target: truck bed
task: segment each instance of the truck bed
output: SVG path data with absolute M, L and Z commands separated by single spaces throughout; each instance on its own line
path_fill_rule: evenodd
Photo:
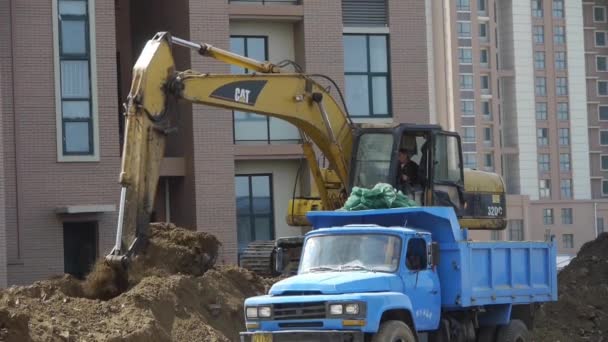
M 438 271 L 442 284 L 442 304 L 445 309 L 455 309 L 472 306 L 496 304 L 513 304 L 551 301 L 557 299 L 556 262 L 556 250 L 554 242 L 484 242 L 461 241 L 453 243 L 440 243 L 441 257 Z

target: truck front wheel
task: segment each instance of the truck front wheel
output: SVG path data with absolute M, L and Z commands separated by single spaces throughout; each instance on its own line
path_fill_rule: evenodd
M 499 327 L 497 334 L 496 342 L 526 342 L 530 341 L 530 335 L 528 330 L 525 324 L 520 320 L 515 319 L 510 321 L 509 324 Z
M 378 333 L 375 334 L 372 339 L 372 342 L 415 342 L 416 340 L 412 331 L 408 325 L 403 322 L 395 320 L 390 320 L 392 321 L 387 321 L 381 324 Z

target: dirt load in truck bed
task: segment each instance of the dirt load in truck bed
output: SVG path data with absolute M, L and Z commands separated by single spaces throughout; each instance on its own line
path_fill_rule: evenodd
M 558 275 L 558 302 L 548 303 L 542 306 L 538 316 L 534 333 L 534 341 L 553 342 L 588 341 L 593 342 L 608 341 L 608 233 L 602 233 L 597 239 L 584 244 L 576 257 Z
M 274 280 L 261 278 L 249 271 L 232 266 L 215 266 L 220 243 L 213 235 L 182 229 L 170 224 L 152 224 L 150 243 L 144 254 L 135 260 L 129 273 L 128 287 L 124 293 L 107 281 L 107 271 L 101 262 L 84 282 L 67 275 L 37 282 L 29 286 L 16 286 L 0 291 L 0 341 L 125 341 L 129 342 L 158 341 L 238 341 L 238 333 L 244 329 L 243 302 L 245 298 L 265 293 Z

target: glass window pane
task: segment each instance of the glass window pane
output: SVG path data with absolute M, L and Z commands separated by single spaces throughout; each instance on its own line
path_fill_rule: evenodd
M 246 39 L 247 49 L 247 57 L 249 57 L 261 61 L 267 60 L 265 38 L 255 38 L 249 37 Z
M 608 120 L 608 106 L 600 106 L 599 109 L 599 120 L 606 121 L 604 120 Z
M 393 138 L 392 134 L 376 133 L 367 133 L 362 135 L 359 141 L 354 170 L 355 174 L 353 186 L 355 186 L 371 188 L 380 182 L 388 182 L 389 169 L 390 167 L 391 153 L 393 146 Z
M 245 55 L 245 53 L 244 38 L 240 37 L 231 37 L 230 40 L 230 51 L 240 55 Z M 230 66 L 231 70 L 231 74 L 241 74 L 245 72 L 244 68 L 232 65 Z
M 61 0 L 59 3 L 59 13 L 63 15 L 86 15 L 87 11 L 86 10 L 86 1 L 72 1 Z
M 268 136 L 267 119 L 265 116 L 249 113 L 235 111 L 234 114 L 235 136 L 235 140 L 240 141 L 268 141 Z
M 249 194 L 249 184 L 248 177 L 246 176 L 238 176 L 236 177 L 235 178 L 235 190 L 237 198 L 248 198 Z
M 346 91 L 346 101 L 350 115 L 355 116 L 366 116 L 370 115 L 369 110 L 369 99 L 368 76 L 364 75 L 345 75 Z
M 370 36 L 370 60 L 371 72 L 388 72 L 387 63 L 387 51 L 386 36 Z
M 61 23 L 61 46 L 63 54 L 80 54 L 85 55 L 87 52 L 86 42 L 86 38 L 85 21 L 67 21 L 63 20 Z
M 373 115 L 388 115 L 388 98 L 387 81 L 386 77 L 373 77 L 372 80 L 373 104 Z
M 65 146 L 66 152 L 71 153 L 80 153 L 89 152 L 90 147 L 89 134 L 89 122 L 65 122 Z
M 252 241 L 250 216 L 240 215 L 237 218 L 237 234 L 238 240 L 239 250 L 242 250 L 246 248 L 248 243 Z
M 82 119 L 86 119 L 90 117 L 90 107 L 88 101 L 62 101 L 62 110 L 63 118 Z
M 270 140 L 279 140 L 292 141 L 292 142 L 300 140 L 300 136 L 297 127 L 290 123 L 281 119 L 270 117 Z
M 368 72 L 367 61 L 367 48 L 366 37 L 364 36 L 344 35 L 344 67 L 346 72 Z
M 251 178 L 252 188 L 252 196 L 255 198 L 270 198 L 270 178 L 267 176 L 254 176 Z
M 269 216 L 257 216 L 254 218 L 255 236 L 255 240 L 269 240 L 273 239 L 272 232 L 273 219 Z
M 434 177 L 436 182 L 461 182 L 460 163 L 459 147 L 457 138 L 453 136 L 441 135 L 437 135 L 435 143 L 435 153 L 433 162 L 435 166 Z
M 61 82 L 62 98 L 89 98 L 89 74 L 88 61 L 61 61 Z

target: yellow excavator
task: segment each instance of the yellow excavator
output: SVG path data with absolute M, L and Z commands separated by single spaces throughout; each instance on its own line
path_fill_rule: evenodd
M 422 206 L 449 206 L 454 207 L 462 227 L 480 230 L 501 230 L 506 228 L 505 184 L 498 174 L 463 168 L 460 137 L 456 133 L 444 131 L 437 125 L 391 124 L 387 125 L 355 124 L 350 118 L 340 89 L 328 76 L 303 73 L 294 62 L 274 63 L 254 60 L 207 44 L 200 44 L 174 37 L 169 32 L 159 32 L 146 44 L 133 69 L 133 78 L 125 110 L 126 122 L 120 179 L 121 189 L 115 246 L 105 258 L 111 265 L 127 269 L 130 259 L 146 247 L 149 223 L 152 211 L 167 137 L 173 129 L 169 119 L 168 104 L 180 100 L 227 109 L 266 115 L 286 121 L 298 128 L 302 139 L 302 149 L 314 182 L 309 195 L 290 200 L 286 223 L 292 226 L 307 227 L 306 212 L 313 210 L 335 210 L 342 207 L 353 187 L 370 188 L 379 183 L 388 183 L 400 189 L 399 153 L 406 153 L 418 166 L 415 184 L 408 183 L 407 195 Z M 282 270 L 289 261 L 298 261 L 301 236 L 253 244 L 244 251 L 241 264 L 257 272 L 269 274 Z M 202 55 L 252 71 L 248 74 L 215 74 L 176 70 L 172 50 L 174 45 L 195 49 Z M 332 83 L 342 101 L 337 101 L 319 81 Z M 275 255 L 284 256 L 287 249 L 292 249 L 291 260 L 278 259 Z M 325 168 L 319 165 L 318 152 L 327 162 Z M 295 71 L 286 70 L 291 65 Z

